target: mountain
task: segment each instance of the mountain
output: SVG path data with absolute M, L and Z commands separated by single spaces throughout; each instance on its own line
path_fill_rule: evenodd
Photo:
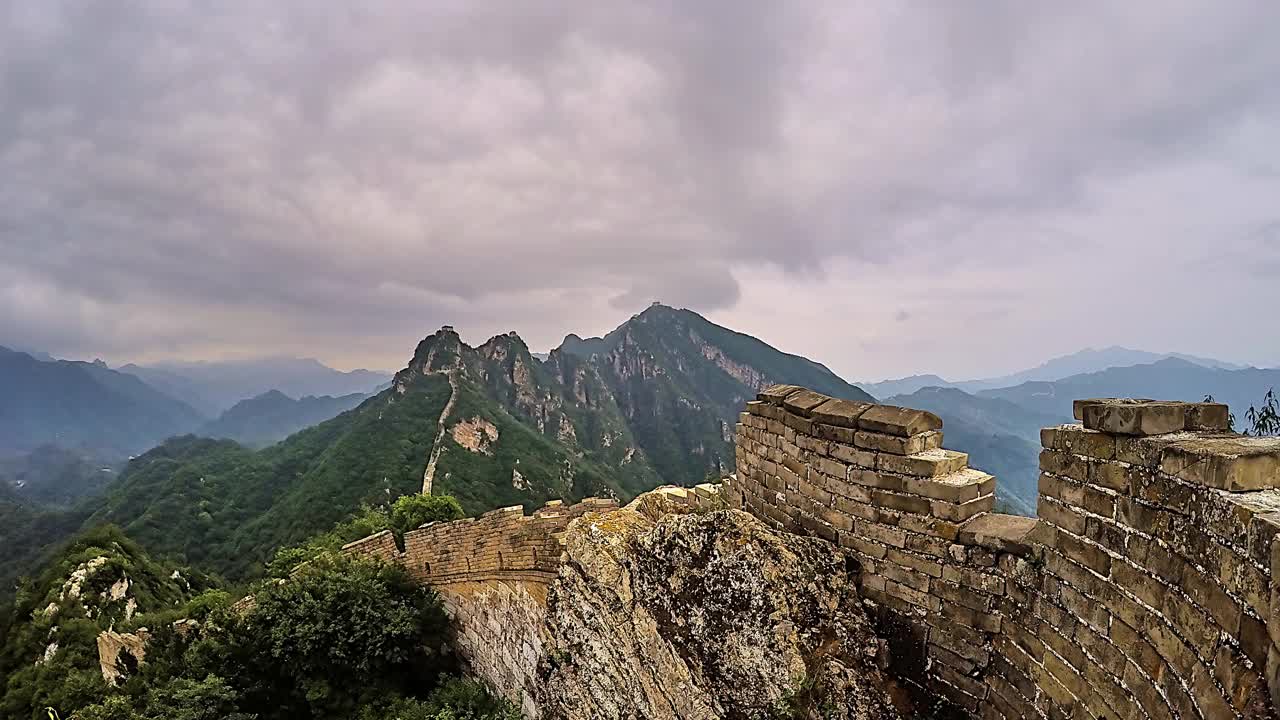
M 1097 372 L 1114 367 L 1124 367 L 1154 363 L 1166 359 L 1178 360 L 1212 369 L 1237 370 L 1248 369 L 1244 366 L 1219 360 L 1178 353 L 1158 353 L 1113 346 L 1100 349 L 1089 348 L 1067 355 L 1051 359 L 1034 368 L 1005 376 L 963 381 L 950 381 L 936 375 L 917 375 L 871 383 L 860 383 L 862 387 L 877 397 L 910 394 L 925 387 L 946 387 L 962 389 L 970 393 L 991 389 L 1010 387 L 1024 383 L 1052 381 L 1076 375 Z
M 958 386 L 971 392 L 976 390 L 1009 387 L 1027 382 L 1053 381 L 1077 375 L 1099 372 L 1107 369 L 1151 364 L 1170 359 L 1210 369 L 1235 370 L 1247 369 L 1243 366 L 1214 359 L 1178 353 L 1155 353 L 1116 346 L 1100 349 L 1088 348 L 1069 355 L 1054 358 L 1034 368 L 1007 376 L 959 383 Z
M 1023 407 L 1068 421 L 1072 418 L 1072 400 L 1081 398 L 1104 397 L 1145 397 L 1166 400 L 1200 401 L 1207 395 L 1212 395 L 1216 401 L 1229 404 L 1240 422 L 1248 406 L 1259 403 L 1267 389 L 1280 386 L 1280 369 L 1262 369 L 1252 368 L 1233 370 L 1210 368 L 1176 358 L 1166 358 L 1150 364 L 1111 368 L 1098 372 L 1077 375 L 1050 382 L 1028 382 L 1016 386 L 982 391 L 979 396 L 1005 399 Z
M 75 539 L 46 562 L 40 575 L 24 587 L 11 611 L 0 619 L 0 717 L 52 717 L 43 709 L 79 707 L 106 690 L 99 660 L 99 633 L 112 630 L 124 633 L 146 625 L 163 636 L 186 603 L 208 585 L 204 577 L 152 560 L 143 549 L 114 528 L 102 527 Z M 117 634 L 106 639 L 125 640 Z
M 99 362 L 42 361 L 24 353 L 0 349 L 0 453 L 26 452 L 42 445 L 55 444 L 65 448 L 89 451 L 106 457 L 121 457 L 142 451 L 169 436 L 192 430 L 204 421 L 192 407 L 157 390 L 131 375 L 114 371 Z
M 208 416 L 217 416 L 242 400 L 257 397 L 274 389 L 291 397 L 320 396 L 339 396 L 371 393 L 390 379 L 390 374 L 360 369 L 346 372 L 330 368 L 312 358 L 264 358 L 252 360 L 188 363 L 164 363 L 150 366 L 126 365 L 120 369 L 199 409 Z
M 116 476 L 114 468 L 91 456 L 54 445 L 42 445 L 27 453 L 0 458 L 0 486 L 8 489 L 14 499 L 20 499 L 41 505 L 69 506 L 84 498 L 101 492 Z
M 958 385 L 933 374 L 923 374 L 871 383 L 860 383 L 862 388 L 877 398 L 887 398 L 895 396 L 909 395 L 925 388 L 954 388 Z
M 665 482 L 689 485 L 701 481 L 708 470 L 721 470 L 732 466 L 731 430 L 738 413 L 760 388 L 777 381 L 801 385 L 835 397 L 870 401 L 872 396 L 846 382 L 819 363 L 778 350 L 753 337 L 718 326 L 692 311 L 655 304 L 602 338 L 583 339 L 571 334 L 551 357 L 575 356 L 590 363 L 610 390 L 641 447 Z
M 1027 409 L 1003 399 L 976 396 L 954 388 L 929 387 L 907 395 L 894 396 L 886 399 L 886 403 L 928 410 L 942 418 L 945 444 L 948 448 L 969 453 L 971 465 L 998 477 L 997 498 L 1005 503 L 1008 510 L 1026 515 L 1035 516 L 1038 490 L 1040 440 L 1039 433 L 1041 428 L 1063 422 L 1059 417 Z
M 237 577 L 252 575 L 277 547 L 301 542 L 341 520 L 364 504 L 378 505 L 422 490 L 429 466 L 435 493 L 454 495 L 471 514 L 508 505 L 538 506 L 551 499 L 610 494 L 626 497 L 658 484 L 658 477 L 637 450 L 617 410 L 588 369 L 573 361 L 544 369 L 516 336 L 498 336 L 478 348 L 467 347 L 449 327 L 422 341 L 406 368 L 396 375 L 392 387 L 332 419 L 292 435 L 285 441 L 255 452 L 233 442 L 187 437 L 173 439 L 132 461 L 87 524 L 114 523 L 155 553 Z
M 232 440 L 250 447 L 264 447 L 282 440 L 298 431 L 329 419 L 358 405 L 369 396 L 358 393 L 338 397 L 326 396 L 307 396 L 296 400 L 277 390 L 272 390 L 255 397 L 241 401 L 214 420 L 201 427 L 196 434 L 207 437 Z
M 253 576 L 278 547 L 301 542 L 338 522 L 364 504 L 379 505 L 424 489 L 456 497 L 469 514 L 512 505 L 537 506 L 552 498 L 570 501 L 592 495 L 612 495 L 624 500 L 662 483 L 693 484 L 729 467 L 733 458 L 730 429 L 743 405 L 763 385 L 778 381 L 805 384 L 832 395 L 862 400 L 870 397 L 817 363 L 773 349 L 756 339 L 718 327 L 692 312 L 656 306 L 632 318 L 608 336 L 581 342 L 594 348 L 589 355 L 559 347 L 539 362 L 515 333 L 500 335 L 473 349 L 448 326 L 424 339 L 387 389 L 334 418 L 294 434 L 279 443 L 254 452 L 232 441 L 177 437 L 133 460 L 100 500 L 86 526 L 114 523 L 155 554 L 238 578 Z

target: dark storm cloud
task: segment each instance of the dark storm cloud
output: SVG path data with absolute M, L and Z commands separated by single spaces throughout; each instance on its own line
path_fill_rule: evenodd
M 1174 260 L 1212 254 L 1246 299 L 1265 300 L 1276 292 L 1231 255 L 1275 250 L 1253 230 L 1275 222 L 1280 49 L 1268 36 L 1280 14 L 1265 3 L 1067 4 L 996 3 L 977 9 L 957 3 L 437 3 L 59 2 L 29 0 L 0 9 L 0 339 L 74 355 L 144 356 L 292 352 L 392 367 L 418 336 L 447 321 L 478 335 L 517 328 L 539 347 L 568 331 L 601 331 L 653 298 L 714 313 L 725 322 L 750 327 L 777 310 L 798 319 L 774 339 L 802 352 L 842 356 L 849 375 L 918 371 L 921 342 L 946 348 L 956 332 L 1034 332 L 1039 316 L 1081 330 L 1053 334 L 1067 345 L 1103 342 L 1086 302 L 1066 301 L 1115 276 L 1194 272 Z M 862 315 L 837 346 L 805 346 L 833 295 Z M 893 335 L 915 330 L 923 338 L 895 345 Z

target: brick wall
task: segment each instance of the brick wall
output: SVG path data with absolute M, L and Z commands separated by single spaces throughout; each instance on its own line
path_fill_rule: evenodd
M 343 553 L 373 557 L 404 566 L 414 579 L 435 589 L 455 625 L 454 647 L 473 673 L 500 694 L 520 706 L 526 718 L 539 716 L 532 694 L 534 675 L 542 651 L 547 588 L 558 572 L 561 556 L 561 538 L 571 521 L 589 512 L 606 511 L 618 507 L 615 501 L 592 498 L 568 507 L 555 500 L 527 517 L 520 506 L 499 509 L 474 518 L 444 523 L 433 523 L 405 533 L 403 552 L 398 549 L 394 535 L 388 530 L 343 546 Z
M 1280 457 L 1280 442 L 1226 434 L 1227 410 L 1223 405 L 1086 400 L 1076 404 L 1082 424 L 1045 429 L 1039 520 L 992 513 L 995 479 L 968 467 L 964 454 L 942 450 L 941 420 L 928 412 L 836 400 L 793 386 L 774 386 L 747 405 L 737 429 L 737 475 L 725 483 L 724 500 L 783 530 L 822 537 L 847 548 L 863 562 L 862 590 L 891 639 L 895 672 L 982 718 L 1205 718 L 1274 717 L 1280 683 L 1280 596 L 1271 580 L 1280 574 Z

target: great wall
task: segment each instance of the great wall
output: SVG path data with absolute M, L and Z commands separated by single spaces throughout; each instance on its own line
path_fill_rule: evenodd
M 1280 439 L 1243 437 L 1229 432 L 1228 409 L 1221 404 L 1089 399 L 1076 402 L 1077 424 L 1043 429 L 1038 519 L 994 513 L 995 478 L 967 466 L 967 455 L 942 449 L 942 421 L 928 412 L 833 399 L 795 386 L 772 386 L 748 403 L 736 429 L 737 472 L 719 484 L 656 491 L 695 509 L 742 509 L 778 532 L 821 538 L 857 559 L 859 594 L 887 646 L 890 674 L 922 693 L 945 697 L 963 714 L 984 718 L 1276 718 L 1280 700 L 1280 589 L 1280 467 Z M 537 667 L 545 660 L 547 599 L 561 570 L 563 537 L 571 522 L 602 523 L 617 503 L 593 499 L 568 507 L 553 503 L 526 517 L 518 506 L 472 519 L 426 526 L 406 534 L 402 551 L 389 531 L 352 543 L 343 551 L 403 564 L 416 579 L 436 589 L 457 624 L 456 648 L 474 674 L 537 718 Z

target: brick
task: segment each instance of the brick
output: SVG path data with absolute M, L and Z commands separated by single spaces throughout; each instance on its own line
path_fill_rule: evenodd
M 858 425 L 861 430 L 905 437 L 909 437 L 931 431 L 936 431 L 942 429 L 942 420 L 935 414 L 925 411 L 882 405 L 876 405 L 863 413 L 858 419 Z
M 1234 492 L 1239 492 L 1280 487 L 1280 438 L 1223 437 L 1195 439 L 1177 443 L 1163 449 L 1160 464 L 1161 471 L 1180 479 Z
M 1056 535 L 1055 546 L 1068 558 L 1104 577 L 1109 575 L 1111 567 L 1111 557 L 1099 546 L 1064 531 L 1059 531 Z
M 1070 454 L 1081 455 L 1100 460 L 1111 460 L 1115 458 L 1116 450 L 1116 436 L 1094 430 L 1087 429 L 1079 425 L 1064 425 L 1053 428 L 1046 428 L 1041 431 L 1041 439 L 1044 447 Z
M 935 516 L 942 519 L 958 523 L 962 523 L 980 514 L 992 512 L 996 498 L 991 494 L 958 504 L 939 500 L 930 501 L 930 512 Z
M 859 521 L 855 523 L 854 533 L 892 547 L 902 548 L 906 547 L 906 533 L 902 530 L 871 522 Z
M 853 442 L 857 447 L 871 451 L 901 455 L 910 455 L 942 447 L 943 433 L 939 431 L 930 431 L 907 437 L 864 431 L 858 431 L 854 436 Z
M 875 453 L 859 449 L 848 445 L 832 443 L 829 449 L 829 454 L 833 457 L 854 466 L 871 469 L 876 467 L 878 459 Z
M 869 403 L 838 399 L 827 399 L 826 401 L 814 407 L 809 411 L 808 415 L 814 422 L 848 428 L 856 428 L 859 416 L 875 405 Z
M 994 595 L 1002 595 L 1005 590 L 1005 580 L 1001 577 L 966 568 L 951 566 L 944 566 L 943 571 L 943 579 L 964 586 L 981 590 Z
M 812 410 L 831 400 L 831 398 L 808 389 L 787 393 L 781 400 L 781 404 L 784 409 L 803 418 L 810 417 Z
M 939 579 L 942 575 L 942 565 L 935 560 L 896 549 L 889 549 L 887 553 L 887 559 L 892 562 Z
M 1085 516 L 1074 510 L 1070 506 L 1063 504 L 1048 496 L 1041 495 L 1038 503 L 1037 514 L 1041 519 L 1058 527 L 1078 535 L 1085 533 L 1087 524 Z
M 876 470 L 912 476 L 932 478 L 957 473 L 968 466 L 968 454 L 939 448 L 911 455 L 898 455 L 882 453 L 875 456 Z
M 1078 400 L 1073 403 L 1073 409 L 1077 419 L 1082 420 L 1085 428 L 1115 434 L 1151 436 L 1177 432 L 1185 429 L 1187 422 L 1187 407 L 1186 403 L 1123 399 L 1095 399 L 1091 400 Z
M 813 428 L 815 435 L 818 439 L 850 445 L 854 444 L 856 432 L 854 429 L 835 426 L 819 423 L 815 423 Z
M 904 601 L 912 605 L 936 612 L 940 609 L 941 604 L 938 599 L 926 593 L 891 580 L 886 583 L 886 594 Z
M 760 404 L 767 404 L 779 405 L 790 394 L 803 390 L 805 389 L 797 385 L 779 384 L 767 386 L 757 394 L 757 398 Z M 755 403 L 747 402 L 748 410 L 752 410 Z
M 944 540 L 953 541 L 957 539 L 960 528 L 958 523 L 938 518 L 932 517 L 904 516 L 899 523 L 900 527 L 911 532 L 924 534 Z
M 1027 538 L 1038 523 L 1037 519 L 1011 515 L 989 513 L 969 520 L 962 526 L 959 535 L 959 541 L 964 544 L 980 546 L 998 552 L 1009 552 L 1025 556 L 1032 550 Z
M 885 491 L 875 490 L 872 494 L 872 502 L 877 507 L 919 514 L 929 514 L 931 510 L 930 500 L 918 496 L 897 494 Z

